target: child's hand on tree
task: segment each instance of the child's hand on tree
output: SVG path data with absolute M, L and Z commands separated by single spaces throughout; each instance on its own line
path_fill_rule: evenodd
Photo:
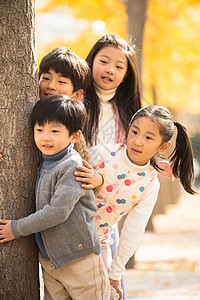
M 85 167 L 79 166 L 76 168 L 82 172 L 74 172 L 75 175 L 79 177 L 76 177 L 76 180 L 79 181 L 83 182 L 82 187 L 88 189 L 93 189 L 102 185 L 103 183 L 103 178 L 101 174 L 96 171 L 95 170 L 91 165 L 84 160 L 83 159 L 83 163 Z
M 14 239 L 15 239 L 15 238 L 11 230 L 11 220 L 1 220 L 0 218 L 0 243 L 2 243 L 10 241 Z

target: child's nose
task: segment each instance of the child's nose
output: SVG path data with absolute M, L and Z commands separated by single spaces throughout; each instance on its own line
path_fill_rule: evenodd
M 50 140 L 50 134 L 48 132 L 44 132 L 43 135 L 43 140 Z
M 138 137 L 135 139 L 135 144 L 140 145 L 142 144 L 142 138 L 140 136 L 136 136 Z
M 107 71 L 106 69 L 107 73 L 112 74 L 114 73 L 114 69 L 112 65 L 111 64 L 107 66 Z
M 48 88 L 51 89 L 55 90 L 56 88 L 56 82 L 54 80 L 50 80 L 48 83 Z

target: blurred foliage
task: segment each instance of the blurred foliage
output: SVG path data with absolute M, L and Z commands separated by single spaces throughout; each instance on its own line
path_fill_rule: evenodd
M 174 1 L 166 0 L 163 6 L 163 1 L 157 0 L 149 1 L 143 48 L 144 49 L 143 74 L 143 84 L 144 86 L 143 95 L 145 99 L 154 99 L 155 103 L 163 105 L 184 112 L 200 113 L 200 103 L 199 99 L 200 93 L 200 57 L 199 55 L 200 41 L 199 37 L 200 33 L 200 1 L 192 0 L 178 0 Z
M 200 58 L 199 54 L 200 42 L 199 36 L 200 34 L 200 0 L 167 0 L 163 1 L 157 0 L 149 0 L 145 29 L 143 49 L 143 101 L 145 105 L 155 103 L 169 107 L 174 112 L 182 110 L 183 112 L 200 113 L 200 103 L 199 99 L 200 93 Z M 64 45 L 68 48 L 70 48 L 83 58 L 85 58 L 96 41 L 103 35 L 107 33 L 114 33 L 119 35 L 126 39 L 128 35 L 126 31 L 127 18 L 125 1 L 109 0 L 96 0 L 92 1 L 80 0 L 75 1 L 63 0 L 43 0 L 44 4 L 37 11 L 37 17 L 54 12 L 66 16 L 66 22 L 69 17 L 73 18 L 74 22 L 74 28 L 67 28 L 67 32 L 71 33 L 72 38 L 66 33 L 65 38 L 58 33 L 53 41 L 43 36 L 40 36 L 40 27 L 38 31 L 38 60 L 40 61 L 43 56 L 53 48 Z M 76 34 L 71 31 L 74 29 Z M 37 1 L 41 3 L 41 0 L 35 0 Z
M 59 7 L 63 7 L 67 6 L 72 9 L 74 16 L 78 18 L 85 18 L 90 21 L 97 20 L 102 18 L 108 22 L 108 24 L 118 16 L 120 16 L 122 7 L 123 6 L 122 2 L 114 0 L 104 1 L 106 0 L 95 0 L 91 1 L 85 0 L 78 0 L 74 1 L 68 0 L 49 0 L 46 4 L 41 10 L 40 8 L 40 12 L 45 12 L 53 10 L 51 9 L 56 9 Z M 113 22 L 116 23 L 116 20 Z
M 52 49 L 59 46 L 64 45 L 68 48 L 72 49 L 76 53 L 82 57 L 86 58 L 90 50 L 95 43 L 99 38 L 105 34 L 110 33 L 117 34 L 121 36 L 126 39 L 126 25 L 127 19 L 126 10 L 124 5 L 121 1 L 115 0 L 92 0 L 94 1 L 80 0 L 73 1 L 65 0 L 48 0 L 43 7 L 37 10 L 37 14 L 41 15 L 45 13 L 49 13 L 53 11 L 64 12 L 68 15 L 72 16 L 77 19 L 76 24 L 81 20 L 85 20 L 85 23 L 80 23 L 77 30 L 80 30 L 78 35 L 76 39 L 70 40 L 59 39 L 59 37 L 49 44 L 46 44 L 42 49 L 38 48 L 38 60 L 40 61 L 43 56 Z M 82 24 L 84 24 L 84 28 L 80 28 Z

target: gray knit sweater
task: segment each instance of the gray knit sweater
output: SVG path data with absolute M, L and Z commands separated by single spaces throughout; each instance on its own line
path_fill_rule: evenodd
M 78 164 L 82 164 L 82 160 L 79 154 L 74 150 L 64 156 L 56 166 L 49 170 L 42 170 L 37 188 L 36 199 L 36 212 L 24 218 L 17 220 L 13 220 L 11 224 L 12 232 L 16 238 L 32 234 L 37 232 L 41 232 L 42 237 L 46 251 L 55 268 L 58 268 L 62 265 L 73 260 L 86 256 L 92 253 L 97 252 L 100 248 L 100 244 L 96 227 L 93 220 L 96 213 L 95 198 L 92 190 L 87 190 L 82 188 L 80 183 L 75 180 L 74 172 Z

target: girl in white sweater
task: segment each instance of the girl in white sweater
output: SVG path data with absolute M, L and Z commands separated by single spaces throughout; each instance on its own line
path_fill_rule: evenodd
M 179 122 L 173 122 L 171 114 L 167 109 L 157 106 L 150 106 L 141 109 L 132 117 L 128 132 L 127 141 L 127 145 L 113 144 L 101 144 L 90 149 L 90 163 L 104 178 L 104 184 L 99 195 L 96 198 L 96 203 L 98 210 L 95 219 L 102 245 L 102 252 L 108 257 L 109 246 L 110 242 L 110 229 L 114 224 L 120 220 L 123 215 L 128 214 L 123 226 L 117 250 L 113 260 L 108 259 L 106 263 L 108 267 L 111 285 L 115 287 L 119 294 L 119 299 L 122 299 L 122 291 L 120 285 L 120 277 L 125 268 L 125 264 L 135 251 L 140 241 L 156 201 L 159 189 L 159 182 L 157 176 L 157 170 L 164 171 L 156 161 L 156 156 L 169 148 L 175 125 L 177 129 L 176 147 L 170 157 L 171 169 L 174 176 L 179 178 L 185 190 L 191 194 L 195 193 L 192 187 L 192 181 L 194 176 L 193 159 L 193 154 L 191 144 L 185 128 Z M 99 183 L 91 181 L 92 167 L 86 164 L 89 169 L 85 168 L 78 168 L 84 173 L 76 172 L 76 175 L 82 176 L 76 179 L 88 183 L 82 187 L 90 188 Z
M 91 83 L 84 95 L 84 102 L 88 116 L 85 128 L 83 132 L 88 147 L 94 146 L 103 143 L 124 143 L 126 134 L 131 117 L 137 110 L 141 108 L 141 98 L 140 93 L 136 53 L 134 44 L 128 42 L 119 36 L 112 34 L 108 34 L 103 36 L 96 42 L 87 56 L 86 60 L 91 70 Z M 111 247 L 113 257 L 115 254 L 119 238 L 118 227 L 114 225 L 112 237 L 114 241 L 113 245 Z M 122 277 L 122 287 L 125 290 Z M 124 291 L 123 300 L 125 300 L 125 292 Z

